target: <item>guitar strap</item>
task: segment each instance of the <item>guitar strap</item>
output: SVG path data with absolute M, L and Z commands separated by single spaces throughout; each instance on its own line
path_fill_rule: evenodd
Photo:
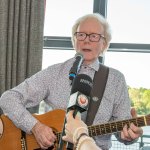
M 106 66 L 102 64 L 100 64 L 99 70 L 96 72 L 95 73 L 93 81 L 93 87 L 91 92 L 90 101 L 89 107 L 88 109 L 85 123 L 89 126 L 90 125 L 92 125 L 94 119 L 100 105 L 101 101 L 101 99 L 102 99 L 106 84 L 109 72 L 109 67 Z

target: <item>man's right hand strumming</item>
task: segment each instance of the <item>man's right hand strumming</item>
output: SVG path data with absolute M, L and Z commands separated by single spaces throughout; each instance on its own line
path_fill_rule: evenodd
M 45 125 L 40 122 L 37 122 L 33 128 L 32 127 L 32 132 L 34 135 L 36 139 L 36 140 L 42 149 L 49 149 L 47 148 L 51 146 L 54 145 L 54 143 L 56 139 L 56 138 L 55 134 L 54 134 L 52 129 L 49 127 Z

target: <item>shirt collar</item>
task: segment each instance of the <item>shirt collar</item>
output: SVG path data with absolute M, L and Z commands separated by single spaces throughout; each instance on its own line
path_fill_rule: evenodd
M 100 63 L 98 59 L 97 58 L 94 62 L 88 65 L 84 65 L 83 63 L 82 67 L 83 66 L 86 67 L 84 66 L 94 69 L 96 71 L 100 70 L 99 69 L 99 65 Z

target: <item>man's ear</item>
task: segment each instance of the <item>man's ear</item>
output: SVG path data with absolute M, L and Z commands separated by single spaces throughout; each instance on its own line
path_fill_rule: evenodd
M 102 45 L 102 49 L 101 53 L 105 53 L 105 51 L 106 51 L 108 47 L 107 48 L 107 44 L 105 40 L 103 40 Z

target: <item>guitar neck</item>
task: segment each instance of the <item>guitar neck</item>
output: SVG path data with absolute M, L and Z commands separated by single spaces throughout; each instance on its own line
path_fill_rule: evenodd
M 88 126 L 89 136 L 93 137 L 95 136 L 109 134 L 117 132 L 122 131 L 124 126 L 125 126 L 125 124 L 129 127 L 131 123 L 132 123 L 138 127 L 141 127 L 150 125 L 150 114 L 146 116 L 143 116 L 139 117 L 126 120 L 114 122 L 103 124 L 91 126 Z M 60 140 L 61 136 L 61 132 L 57 133 L 56 134 L 58 141 Z
M 143 116 L 139 117 L 126 120 L 114 122 L 104 124 L 92 126 L 88 126 L 89 134 L 91 137 L 99 135 L 109 134 L 114 133 L 120 131 L 122 131 L 124 126 L 125 126 L 125 124 L 129 127 L 130 124 L 132 123 L 138 127 L 141 127 L 150 125 L 150 115 L 146 115 L 148 116 Z

